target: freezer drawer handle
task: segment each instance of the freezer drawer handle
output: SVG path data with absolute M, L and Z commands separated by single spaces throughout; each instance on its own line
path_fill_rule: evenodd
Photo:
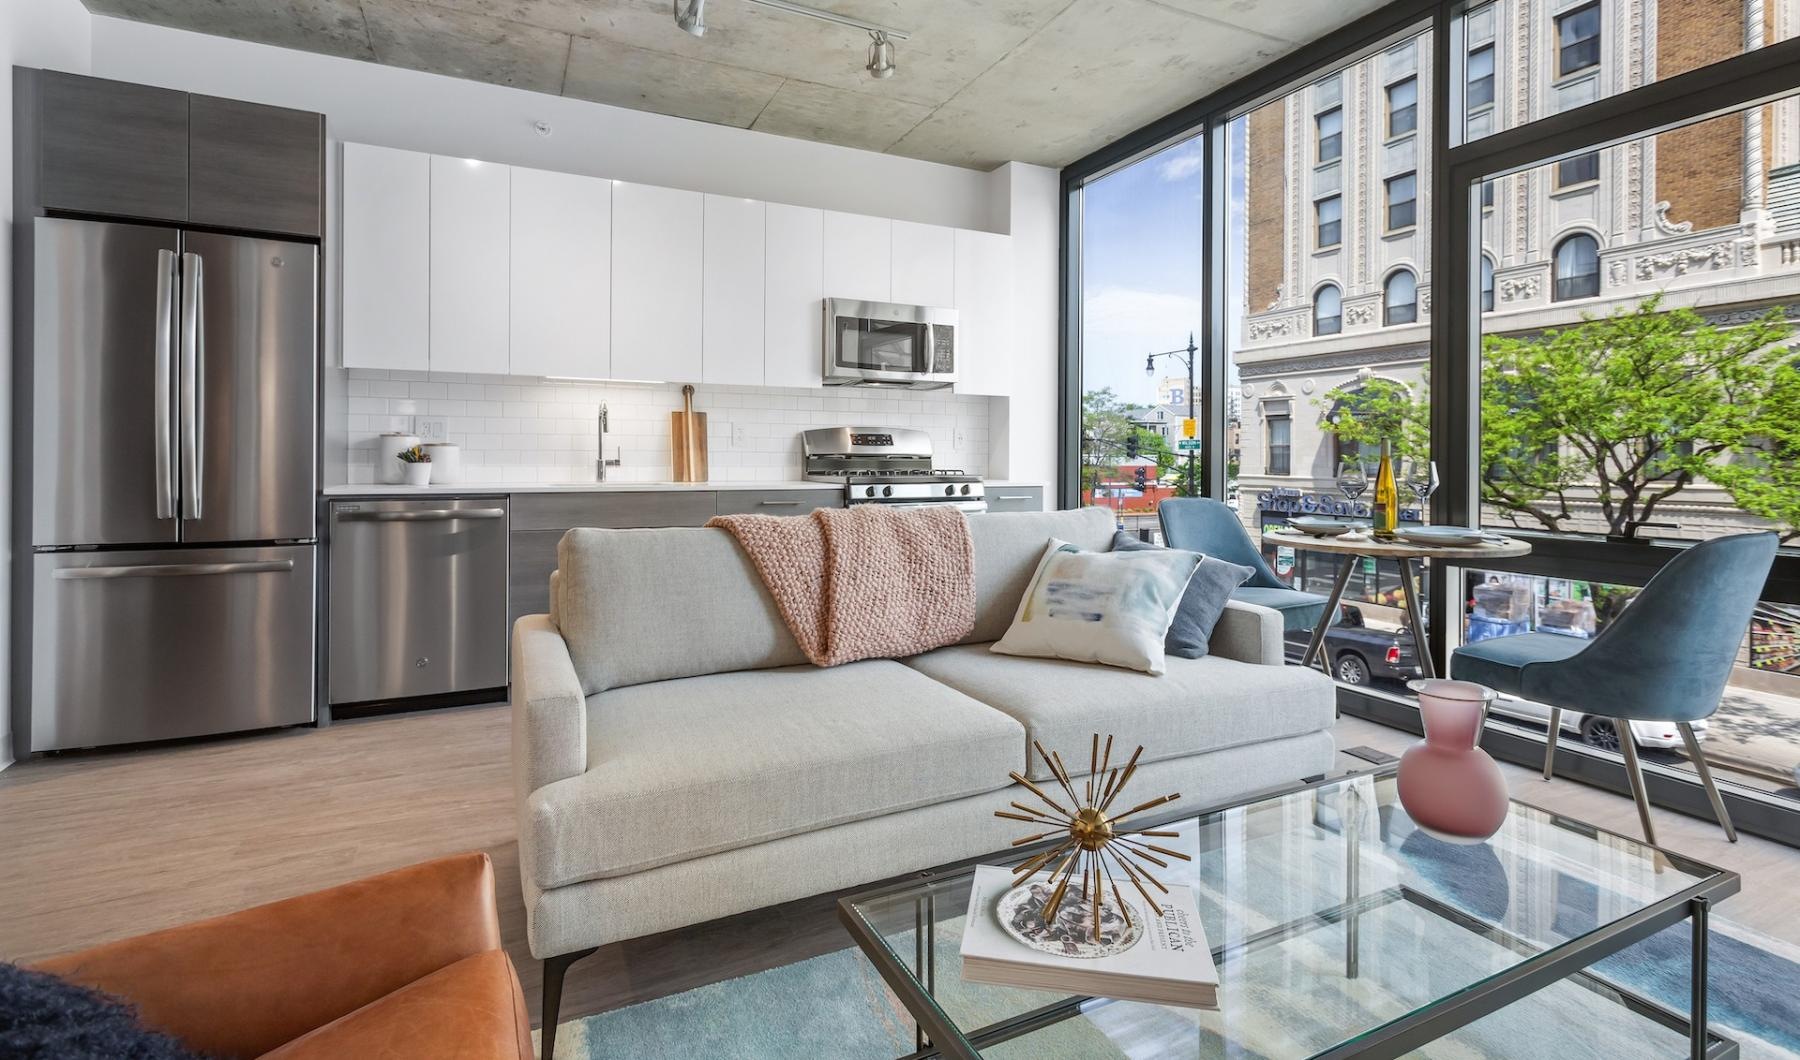
M 176 519 L 176 493 L 172 396 L 173 378 L 172 351 L 174 330 L 176 255 L 173 250 L 158 250 L 157 296 L 154 351 L 154 391 L 153 395 L 154 455 L 156 482 L 156 518 L 161 519 Z
M 172 577 L 218 575 L 250 573 L 283 573 L 294 571 L 294 561 L 290 559 L 277 560 L 211 563 L 151 564 L 83 567 L 58 569 L 53 572 L 53 579 L 64 580 L 110 579 L 133 577 Z
M 400 511 L 352 511 L 336 513 L 340 520 L 351 520 L 385 522 L 410 522 L 443 521 L 470 519 L 497 519 L 506 516 L 506 509 L 497 507 L 474 509 L 443 509 Z

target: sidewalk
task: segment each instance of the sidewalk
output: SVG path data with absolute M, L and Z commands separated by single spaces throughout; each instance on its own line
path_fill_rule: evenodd
M 1796 772 L 1800 767 L 1800 699 L 1736 686 L 1727 688 L 1718 711 L 1708 721 L 1709 727 L 1701 746 L 1710 765 L 1755 777 L 1759 788 L 1793 789 L 1800 785 Z

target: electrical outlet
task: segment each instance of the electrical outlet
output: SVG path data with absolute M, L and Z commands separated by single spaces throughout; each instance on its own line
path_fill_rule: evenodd
M 441 442 L 447 440 L 447 419 L 443 417 L 422 417 L 417 418 L 416 432 L 422 442 Z
M 953 448 L 958 451 L 964 450 L 965 445 L 965 436 L 962 428 L 956 427 L 953 433 Z
M 743 448 L 748 446 L 748 436 L 747 425 L 737 421 L 731 425 L 731 444 L 733 448 Z

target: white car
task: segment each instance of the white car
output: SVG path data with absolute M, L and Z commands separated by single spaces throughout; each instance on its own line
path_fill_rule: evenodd
M 1618 751 L 1620 747 L 1618 732 L 1613 718 L 1564 709 L 1561 716 L 1561 732 L 1576 735 L 1586 744 L 1608 751 Z M 1645 749 L 1682 749 L 1684 745 L 1680 734 L 1673 722 L 1631 720 L 1630 727 L 1638 747 Z M 1492 707 L 1492 713 L 1548 726 L 1550 708 L 1544 704 L 1500 693 Z M 1708 723 L 1705 718 L 1692 723 L 1696 739 L 1705 739 Z

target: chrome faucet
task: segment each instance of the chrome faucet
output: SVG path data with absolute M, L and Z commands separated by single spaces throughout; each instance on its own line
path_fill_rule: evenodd
M 608 466 L 620 466 L 621 458 L 606 459 L 604 453 L 607 431 L 609 427 L 608 407 L 603 401 L 599 407 L 597 422 L 597 458 L 595 462 L 596 482 L 606 482 L 606 471 Z

